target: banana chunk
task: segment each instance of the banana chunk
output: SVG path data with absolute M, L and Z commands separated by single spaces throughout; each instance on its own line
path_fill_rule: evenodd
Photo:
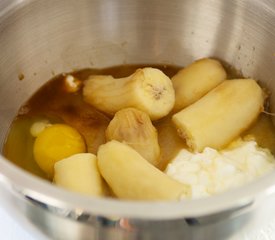
M 106 140 L 117 140 L 121 142 L 125 143 L 133 148 L 142 156 L 153 165 L 157 166 L 159 162 L 160 152 L 160 147 L 158 141 L 158 136 L 156 128 L 153 126 L 151 121 L 148 115 L 144 112 L 134 108 L 128 108 L 120 110 L 116 113 L 114 117 L 111 121 L 106 130 Z
M 175 91 L 176 98 L 174 108 L 174 113 L 193 103 L 226 79 L 226 72 L 220 62 L 213 59 L 205 58 L 196 61 L 191 64 L 185 68 L 181 70 L 175 75 L 171 78 Z
M 192 150 L 200 152 L 206 147 L 211 147 L 216 149 L 220 149 L 228 144 L 237 137 L 252 124 L 263 109 L 265 95 L 260 87 L 255 80 L 249 79 L 238 79 L 234 80 L 226 80 L 199 100 L 193 104 L 173 115 L 172 120 L 176 127 L 180 136 L 186 139 L 187 144 Z
M 98 169 L 97 163 L 97 159 L 95 155 L 90 153 L 79 153 L 81 154 L 76 154 L 57 162 L 54 167 L 55 171 L 54 180 L 55 184 L 66 189 L 88 195 L 97 196 L 103 196 L 104 192 L 102 179 Z
M 175 100 L 175 95 L 172 83 L 169 77 L 168 77 L 161 71 L 155 68 L 146 67 L 148 68 L 138 69 L 134 73 L 128 77 L 116 79 L 111 76 L 98 75 L 96 76 L 90 76 L 89 79 L 84 82 L 83 94 L 84 100 L 98 109 L 108 114 L 114 115 L 118 111 L 124 108 L 133 107 L 146 112 L 152 120 L 155 120 L 161 118 L 169 113 L 173 108 Z
M 127 145 L 114 140 L 113 140 L 99 147 L 98 156 L 98 164 L 100 172 L 116 196 L 122 199 L 143 200 L 176 200 L 190 196 L 190 187 L 175 180 L 174 180 L 159 170 L 147 161 L 137 152 L 134 149 Z

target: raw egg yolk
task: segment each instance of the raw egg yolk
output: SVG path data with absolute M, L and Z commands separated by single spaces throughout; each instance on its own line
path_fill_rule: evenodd
M 44 129 L 40 134 L 39 134 L 34 143 L 34 147 L 33 152 L 35 160 L 41 169 L 42 169 L 51 179 L 54 173 L 54 164 L 58 161 L 68 157 L 75 154 L 80 153 L 86 152 L 86 147 L 85 142 L 79 132 L 75 129 L 65 124 L 54 124 Z

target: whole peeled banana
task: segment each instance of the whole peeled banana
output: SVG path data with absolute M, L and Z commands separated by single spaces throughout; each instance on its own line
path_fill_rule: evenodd
M 115 140 L 113 140 L 100 146 L 97 157 L 98 157 L 98 166 L 101 174 L 117 197 L 122 199 L 143 200 L 179 200 L 182 198 L 187 198 L 190 196 L 191 192 L 190 186 L 181 183 L 171 178 L 144 159 L 139 153 L 129 146 Z
M 168 114 L 173 108 L 175 100 L 175 92 L 170 78 L 158 69 L 149 67 L 141 69 L 137 69 L 131 76 L 116 79 L 109 75 L 97 75 L 91 76 L 84 82 L 83 93 L 84 100 L 98 109 L 108 114 L 113 115 L 120 110 L 127 107 L 133 107 L 145 112 L 150 116 L 151 120 L 157 120 Z
M 226 79 L 226 72 L 220 62 L 214 59 L 205 58 L 196 61 L 181 70 L 175 75 L 171 79 L 175 90 L 175 94 L 176 98 L 174 107 L 173 111 L 176 112 L 188 106 L 196 101 L 219 84 Z
M 217 149 L 224 147 L 236 138 L 254 122 L 264 107 L 264 103 L 265 95 L 263 91 L 254 79 L 236 79 L 234 80 L 226 80 L 203 97 L 193 104 L 185 108 L 179 112 L 172 116 L 172 120 L 175 125 L 180 136 L 186 139 L 187 144 L 192 150 L 200 152 L 206 147 L 211 147 Z
M 117 112 L 114 117 L 111 121 L 106 130 L 106 136 L 107 140 L 117 140 L 121 142 L 125 143 L 135 149 L 140 154 L 148 161 L 154 165 L 157 166 L 159 162 L 160 152 L 160 147 L 158 141 L 158 136 L 156 128 L 153 125 L 148 115 L 144 112 L 134 108 L 126 108 Z

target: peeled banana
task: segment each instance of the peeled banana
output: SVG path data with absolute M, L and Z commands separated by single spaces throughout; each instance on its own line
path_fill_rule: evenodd
M 145 112 L 150 116 L 151 120 L 155 120 L 161 118 L 170 112 L 174 105 L 175 99 L 175 95 L 171 80 L 161 71 L 155 68 L 146 67 L 148 68 L 138 69 L 134 73 L 128 77 L 116 79 L 111 76 L 97 75 L 88 77 L 90 78 L 84 82 L 83 94 L 84 100 L 105 113 L 113 115 L 120 110 L 127 107 L 133 107 Z
M 204 58 L 205 59 L 198 60 L 194 62 L 185 68 L 181 70 L 171 79 L 175 90 L 175 97 L 176 95 L 175 103 L 173 111 L 176 112 L 193 103 L 219 84 L 226 79 L 226 72 L 220 62 L 214 59 Z
M 107 128 L 106 133 L 106 140 L 117 140 L 121 142 L 125 143 L 133 148 L 142 156 L 148 161 L 152 164 L 156 166 L 159 162 L 160 151 L 160 147 L 158 143 L 158 136 L 157 131 L 153 125 L 148 115 L 144 112 L 134 108 L 126 108 L 117 112 L 114 117 L 111 121 Z
M 62 160 L 54 164 L 54 168 L 55 172 L 54 179 L 55 184 L 69 190 L 81 193 L 88 195 L 97 196 L 102 196 L 104 193 L 103 184 L 101 176 L 98 170 L 97 159 L 95 155 L 90 153 L 79 153 L 81 154 L 76 154 Z
M 173 115 L 172 120 L 176 127 L 179 134 L 186 139 L 187 144 L 192 150 L 200 152 L 206 147 L 211 147 L 216 149 L 220 149 L 229 143 L 238 136 L 254 122 L 259 114 L 263 109 L 265 94 L 255 80 L 249 79 L 237 79 L 235 80 L 226 80 L 195 103 L 187 107 L 174 115 Z
M 159 170 L 143 158 L 139 153 L 129 146 L 113 139 L 112 141 L 100 146 L 98 153 L 98 164 L 100 172 L 116 196 L 123 199 L 142 200 L 176 200 L 190 196 L 190 187 L 175 180 L 174 180 Z

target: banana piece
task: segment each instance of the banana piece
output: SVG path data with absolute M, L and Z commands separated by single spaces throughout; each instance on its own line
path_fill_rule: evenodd
M 145 112 L 150 116 L 151 120 L 155 120 L 161 118 L 170 112 L 174 105 L 175 99 L 175 95 L 171 80 L 161 71 L 155 68 L 146 67 L 148 68 L 138 69 L 134 73 L 128 77 L 116 79 L 111 76 L 98 75 L 96 76 L 90 76 L 89 79 L 84 82 L 83 95 L 85 101 L 94 106 L 105 113 L 113 115 L 118 111 L 124 108 L 133 107 Z
M 88 195 L 97 196 L 103 196 L 104 192 L 102 179 L 98 169 L 97 163 L 97 159 L 95 155 L 90 153 L 79 153 L 81 154 L 76 154 L 55 163 L 54 168 L 55 172 L 54 179 L 55 184 L 59 186 L 67 189 L 73 191 Z
M 113 139 L 112 141 L 100 146 L 98 153 L 98 164 L 100 172 L 116 196 L 122 199 L 143 200 L 176 200 L 190 196 L 190 187 L 175 180 L 174 180 L 159 170 L 147 161 L 137 152 L 129 146 Z
M 199 100 L 181 111 L 172 116 L 172 120 L 176 127 L 180 136 L 186 139 L 188 145 L 192 150 L 200 152 L 206 147 L 211 147 L 216 149 L 220 149 L 230 143 L 233 139 L 237 137 L 254 122 L 261 111 L 262 111 L 265 97 L 264 93 L 255 80 L 249 79 L 238 79 L 234 80 L 226 80 Z
M 176 98 L 174 107 L 173 111 L 176 112 L 195 102 L 196 101 L 223 81 L 226 79 L 226 72 L 220 62 L 214 59 L 204 58 L 205 59 L 198 60 L 194 62 L 185 68 L 179 71 L 176 75 L 171 78 L 175 91 Z
M 117 140 L 121 142 L 125 143 L 133 148 L 142 156 L 148 161 L 152 164 L 156 166 L 159 162 L 160 151 L 160 147 L 158 143 L 158 136 L 157 131 L 153 125 L 148 115 L 144 112 L 134 108 L 126 108 L 117 112 L 107 128 L 106 133 L 106 140 Z

